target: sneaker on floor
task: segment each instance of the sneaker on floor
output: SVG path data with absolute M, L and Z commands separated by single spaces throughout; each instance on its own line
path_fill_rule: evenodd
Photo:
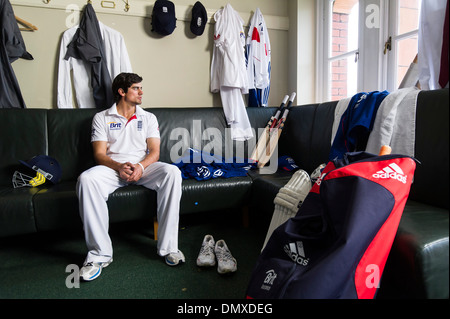
M 237 263 L 236 259 L 232 256 L 230 251 L 227 246 L 224 240 L 218 240 L 215 246 L 215 252 L 218 263 L 218 267 L 217 270 L 219 274 L 223 274 L 231 272 L 235 272 L 237 269 Z
M 165 261 L 167 265 L 171 266 L 175 266 L 179 264 L 181 262 L 185 263 L 185 257 L 183 253 L 179 250 L 175 253 L 171 253 L 165 256 Z
M 202 267 L 215 266 L 216 264 L 215 257 L 214 253 L 215 241 L 212 235 L 205 235 L 202 244 L 196 263 L 198 264 L 196 265 Z
M 106 268 L 113 260 L 111 259 L 107 262 L 85 262 L 82 267 L 80 271 L 80 278 L 84 280 L 85 281 L 91 281 L 99 277 L 103 268 Z

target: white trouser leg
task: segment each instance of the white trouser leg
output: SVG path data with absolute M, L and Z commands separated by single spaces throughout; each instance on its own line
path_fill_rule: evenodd
M 179 213 L 182 190 L 181 184 L 182 184 L 181 172 L 176 166 L 169 164 L 160 162 L 156 162 L 147 167 L 142 177 L 136 184 L 155 190 L 157 193 L 157 205 L 158 233 L 157 253 L 162 257 L 170 253 L 178 251 L 178 239 Z
M 239 88 L 228 87 L 222 86 L 220 92 L 222 103 L 227 122 L 230 126 L 231 130 L 231 137 L 233 140 L 244 141 L 253 138 L 253 131 L 250 124 L 242 94 Z
M 107 204 L 108 196 L 118 188 L 125 185 L 120 179 L 117 172 L 105 166 L 98 165 L 82 173 L 79 177 L 76 189 L 79 200 L 79 204 L 80 214 L 83 224 L 85 235 L 86 244 L 89 252 L 86 258 L 86 262 L 104 262 L 109 261 L 112 257 L 113 252 L 111 239 L 108 233 L 109 225 L 109 216 Z

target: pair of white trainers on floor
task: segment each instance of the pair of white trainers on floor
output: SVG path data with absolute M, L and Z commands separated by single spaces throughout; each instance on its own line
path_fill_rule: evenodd
M 216 265 L 216 258 L 218 266 L 217 270 L 219 274 L 223 274 L 237 271 L 237 261 L 232 255 L 224 240 L 215 241 L 212 235 L 205 235 L 202 244 L 197 260 L 197 266 L 202 267 L 211 267 Z

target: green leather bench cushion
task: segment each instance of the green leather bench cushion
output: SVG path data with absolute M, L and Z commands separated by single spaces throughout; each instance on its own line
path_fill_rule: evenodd
M 328 153 L 330 148 L 331 128 L 333 124 L 334 116 L 334 106 L 337 103 L 328 103 L 317 105 L 308 105 L 292 108 L 287 119 L 285 127 L 280 138 L 280 155 L 287 155 L 291 156 L 299 167 L 310 173 L 320 164 L 328 161 Z
M 2 124 L 0 127 L 0 135 L 1 139 L 0 146 L 1 161 L 0 168 L 0 186 L 7 186 L 12 187 L 11 179 L 13 174 L 21 165 L 18 160 L 27 160 L 36 155 L 42 154 L 46 154 L 48 149 L 47 138 L 47 122 L 46 120 L 47 110 L 21 109 L 2 109 Z
M 191 179 L 183 180 L 183 190 L 180 210 L 181 214 L 190 213 L 223 210 L 240 207 L 249 203 L 250 199 L 250 192 L 252 185 L 251 177 L 246 177 L 236 177 L 225 179 L 220 178 L 216 179 L 203 181 L 199 182 Z
M 67 181 L 76 181 L 79 175 L 85 170 L 95 165 L 91 143 L 91 130 L 92 118 L 98 110 L 92 109 L 58 109 L 58 110 L 48 110 L 48 129 L 49 133 L 48 140 L 49 147 L 48 154 L 56 159 L 60 164 L 62 168 L 62 182 Z
M 415 157 L 422 163 L 417 165 L 413 183 L 411 188 L 410 199 L 417 201 L 444 208 L 449 209 L 449 112 L 449 89 L 444 90 L 426 91 L 422 91 L 418 96 L 416 116 L 416 134 Z
M 43 188 L 35 189 L 36 193 L 25 198 L 22 191 L 17 201 L 11 202 L 10 216 L 21 216 L 20 225 L 27 216 L 31 223 L 30 227 L 36 225 L 31 231 L 42 231 L 55 230 L 63 228 L 74 228 L 81 227 L 81 220 L 79 216 L 78 200 L 75 191 L 75 182 L 63 182 L 49 188 Z M 180 214 L 221 210 L 239 207 L 248 203 L 250 196 L 250 190 L 252 182 L 250 177 L 237 177 L 226 180 L 218 179 L 200 182 L 189 180 L 183 180 L 183 192 L 181 202 Z M 109 218 L 111 223 L 136 220 L 149 220 L 156 215 L 156 192 L 140 186 L 131 185 L 117 190 L 108 197 Z M 19 208 L 18 204 L 24 205 L 28 203 L 30 207 L 28 211 L 21 209 L 24 213 L 18 215 L 16 212 Z M 32 210 L 30 206 L 34 207 L 34 215 Z M 0 194 L 0 204 L 2 199 Z
M 32 199 L 37 189 L 24 188 L 14 189 L 11 187 L 0 187 L 0 237 L 14 235 L 32 233 L 36 231 L 36 227 L 32 202 Z
M 261 215 L 267 214 L 272 215 L 274 209 L 274 205 L 273 201 L 280 189 L 286 184 L 287 184 L 292 176 L 292 172 L 289 172 L 280 170 L 273 174 L 259 174 L 256 172 L 251 172 L 250 175 L 253 179 L 251 202 L 251 205 L 255 207 L 259 211 Z
M 18 160 L 27 160 L 38 154 L 46 154 L 48 148 L 47 139 L 47 131 L 46 110 L 10 109 L 2 109 L 2 124 L 0 127 L 0 135 L 1 139 L 0 148 L 1 159 L 0 172 L 0 236 L 5 236 L 30 233 L 36 231 L 32 199 L 37 190 L 28 188 L 24 189 L 14 189 L 12 185 L 12 178 L 15 171 L 24 167 Z
M 146 110 L 154 114 L 158 120 L 161 138 L 160 155 L 160 161 L 172 163 L 182 156 L 185 149 L 191 147 L 196 149 L 203 150 L 206 145 L 211 148 L 214 153 L 225 155 L 226 134 L 224 132 L 227 125 L 223 114 L 223 110 L 219 108 L 206 109 L 202 108 L 194 108 L 190 109 L 182 108 L 148 108 Z M 216 134 L 211 136 L 214 132 Z
M 75 190 L 75 182 L 64 182 L 47 189 L 42 189 L 33 197 L 33 203 L 37 230 L 42 231 L 55 230 L 63 228 L 77 228 L 81 227 L 81 219 L 79 215 L 79 210 L 78 201 Z M 152 191 L 140 186 L 128 186 L 119 189 L 112 193 L 108 199 L 109 217 L 111 223 L 145 219 L 150 220 L 156 213 L 156 192 Z
M 387 297 L 408 298 L 449 298 L 449 210 L 416 202 L 410 200 L 405 207 L 396 237 L 393 244 L 386 266 L 380 292 L 382 296 L 386 290 L 391 295 Z

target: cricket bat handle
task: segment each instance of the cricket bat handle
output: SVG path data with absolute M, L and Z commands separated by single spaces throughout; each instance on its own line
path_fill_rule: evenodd
M 380 149 L 379 156 L 387 155 L 391 154 L 392 150 L 390 146 L 386 145 L 383 145 Z

